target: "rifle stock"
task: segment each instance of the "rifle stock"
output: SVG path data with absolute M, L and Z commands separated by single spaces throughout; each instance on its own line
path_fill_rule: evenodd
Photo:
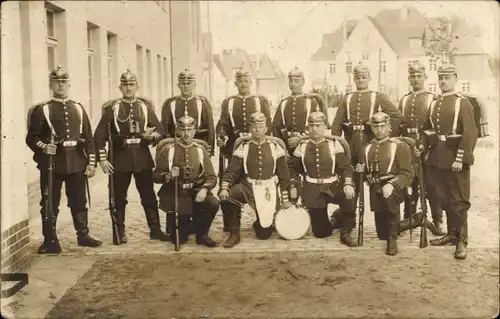
M 222 185 L 222 182 L 223 174 L 225 170 L 225 161 L 223 151 L 223 147 L 220 147 L 219 150 L 219 185 Z M 225 131 L 223 127 L 221 127 L 219 138 L 223 139 L 225 136 Z
M 109 193 L 108 191 L 109 197 L 109 209 L 112 222 L 112 227 L 113 245 L 120 245 L 121 243 L 118 228 L 116 213 L 115 197 L 114 182 L 113 176 L 111 173 L 108 177 Z M 113 142 L 111 132 L 110 123 L 108 123 L 108 160 L 112 165 L 114 161 Z
M 364 222 L 364 171 L 360 172 L 359 173 L 359 180 L 360 178 L 359 187 L 359 201 L 358 208 L 359 212 L 358 229 L 358 246 L 362 246 L 363 244 Z
M 424 177 L 423 164 L 421 159 L 420 156 L 418 159 L 419 171 L 420 197 L 421 205 L 421 209 L 424 216 L 423 218 L 424 222 L 422 223 L 420 235 L 420 241 L 419 246 L 420 248 L 424 248 L 428 246 L 427 231 L 427 229 L 425 225 L 425 221 L 427 220 L 427 206 L 425 190 L 425 184 Z
M 179 208 L 178 187 L 178 176 L 174 176 L 174 192 L 175 212 L 174 210 L 175 218 L 175 251 L 179 251 L 180 250 L 180 246 L 179 225 Z M 175 131 L 174 133 L 174 145 L 173 149 L 174 153 L 177 145 L 177 135 Z
M 47 185 L 45 191 L 46 196 L 45 209 L 46 215 L 45 224 L 46 234 L 51 244 L 55 244 L 55 232 L 53 223 L 54 219 L 53 203 L 54 169 L 54 155 L 48 155 L 48 172 Z M 55 138 L 53 133 L 51 133 L 50 142 L 51 144 L 55 144 Z

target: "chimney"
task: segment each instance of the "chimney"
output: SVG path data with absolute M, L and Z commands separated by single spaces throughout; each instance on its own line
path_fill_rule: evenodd
M 401 9 L 400 13 L 400 17 L 401 21 L 406 21 L 408 17 L 408 11 L 409 11 L 408 7 L 404 6 Z

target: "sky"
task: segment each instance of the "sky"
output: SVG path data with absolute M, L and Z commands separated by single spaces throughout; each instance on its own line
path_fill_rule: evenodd
M 310 56 L 320 47 L 322 34 L 332 32 L 339 27 L 343 19 L 359 19 L 366 15 L 374 15 L 381 9 L 393 9 L 400 8 L 406 4 L 414 7 L 427 17 L 455 15 L 463 18 L 470 25 L 477 25 L 483 32 L 483 37 L 478 40 L 488 54 L 498 56 L 499 19 L 500 7 L 496 1 L 207 1 L 202 3 L 202 13 L 210 12 L 210 29 L 212 33 L 215 54 L 225 49 L 239 47 L 250 53 L 266 53 L 273 59 L 277 59 L 281 68 L 285 72 L 297 65 L 307 72 Z M 203 28 L 207 31 L 208 21 L 205 14 L 203 18 Z

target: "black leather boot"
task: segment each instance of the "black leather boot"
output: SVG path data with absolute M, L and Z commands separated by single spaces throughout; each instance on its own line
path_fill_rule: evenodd
M 204 235 L 197 235 L 196 238 L 196 244 L 212 248 L 217 246 L 217 243 L 206 234 Z
M 227 248 L 231 248 L 240 243 L 241 239 L 240 233 L 241 221 L 240 217 L 241 215 L 237 212 L 233 211 L 229 213 L 228 212 L 229 219 L 230 231 L 230 235 L 228 239 L 224 242 L 223 247 Z
M 443 237 L 436 239 L 431 240 L 429 241 L 430 245 L 435 246 L 455 245 L 457 244 L 457 240 L 456 231 L 453 230 L 453 218 L 451 214 L 447 213 L 447 233 Z
M 90 247 L 98 247 L 102 245 L 102 241 L 95 239 L 89 235 L 88 222 L 88 211 L 80 211 L 78 212 L 72 211 L 72 214 L 74 226 L 77 233 L 77 242 L 79 246 Z
M 146 217 L 150 231 L 150 239 L 152 240 L 169 241 L 171 238 L 161 230 L 161 227 L 159 219 L 159 212 L 157 208 L 156 209 L 148 208 L 144 208 L 145 210 Z
M 334 230 L 335 229 L 341 229 L 343 225 L 342 224 L 342 214 L 339 208 L 335 210 L 330 217 L 330 222 Z
M 459 229 L 456 230 L 456 238 L 457 236 L 456 249 L 454 255 L 455 259 L 466 259 L 467 255 L 468 235 L 468 226 L 467 221 L 464 221 Z
M 387 240 L 387 245 L 386 254 L 392 256 L 397 254 L 398 252 L 397 239 L 397 235 L 399 231 L 399 225 L 396 223 L 392 223 L 390 226 L 389 236 Z
M 444 231 L 442 224 L 443 224 L 442 219 L 443 221 L 443 211 L 440 202 L 436 199 L 431 199 L 433 200 L 429 200 L 430 208 L 435 231 L 431 231 L 433 235 L 438 236 L 442 236 L 446 235 L 447 232 Z M 450 229 L 448 224 L 448 231 Z
M 41 216 L 43 224 L 42 225 L 42 233 L 44 237 L 44 240 L 37 250 L 37 254 L 61 254 L 62 250 L 59 240 L 57 236 L 56 227 L 57 223 L 58 209 L 54 213 L 52 225 L 52 229 L 47 229 L 47 224 L 44 222 L 45 218 L 44 212 L 42 210 Z M 51 234 L 51 236 L 47 236 L 47 234 Z
M 351 235 L 352 230 L 354 226 L 354 221 L 355 217 L 353 217 L 354 213 L 343 213 L 342 220 L 342 227 L 340 235 L 340 240 L 341 244 L 344 244 L 349 247 L 357 247 L 357 241 L 352 238 Z
M 128 241 L 128 239 L 126 235 L 126 230 L 124 222 L 125 222 L 125 209 L 119 209 L 121 210 L 117 210 L 116 209 L 118 234 L 120 241 L 121 244 L 126 244 Z

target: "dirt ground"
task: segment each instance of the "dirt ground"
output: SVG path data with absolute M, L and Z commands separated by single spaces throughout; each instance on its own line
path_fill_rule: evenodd
M 429 248 L 393 257 L 386 256 L 382 251 L 372 250 L 361 253 L 354 251 L 309 254 L 299 253 L 207 255 L 137 256 L 122 259 L 112 258 L 99 261 L 74 285 L 51 311 L 46 318 L 227 318 L 484 318 L 493 318 L 498 312 L 499 299 L 498 284 L 499 279 L 498 250 L 476 250 L 470 252 L 470 258 L 464 261 L 453 260 L 452 249 Z

